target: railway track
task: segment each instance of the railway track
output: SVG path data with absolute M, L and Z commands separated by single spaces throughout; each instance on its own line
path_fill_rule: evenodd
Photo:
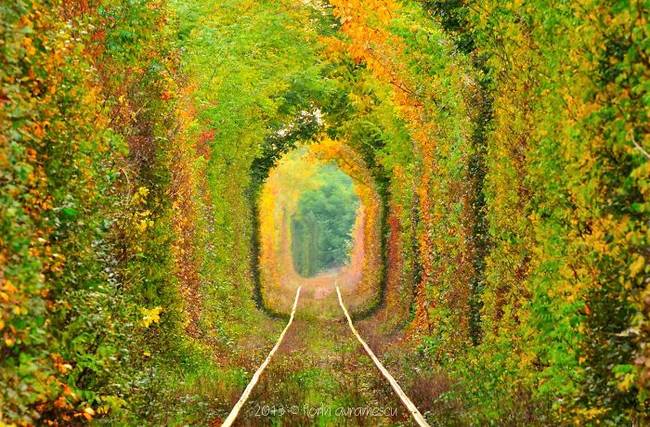
M 289 334 L 288 341 L 294 341 L 297 332 L 289 329 L 307 329 L 311 324 L 307 321 L 300 321 L 292 328 L 299 303 L 301 288 L 297 288 L 289 320 L 272 349 L 257 370 L 221 426 L 228 427 L 235 425 L 257 425 L 265 423 L 263 417 L 270 416 L 282 417 L 282 424 L 297 425 L 304 425 L 305 421 L 300 421 L 300 416 L 311 418 L 323 414 L 318 412 L 323 408 L 308 408 L 283 402 L 276 402 L 271 406 L 258 404 L 253 406 L 252 401 L 268 393 L 268 388 L 274 388 L 276 382 L 287 376 L 285 371 L 280 372 L 281 368 L 277 368 L 278 372 L 268 372 L 266 383 L 260 386 L 258 384 L 269 364 L 273 367 L 272 360 Z M 356 329 L 344 303 L 340 290 L 336 285 L 336 293 L 339 305 L 346 319 L 349 330 L 361 346 L 381 377 L 375 381 L 384 383 L 372 388 L 383 389 L 377 391 L 378 399 L 385 402 L 397 397 L 405 412 L 400 415 L 396 414 L 397 408 L 392 408 L 391 416 L 401 416 L 405 423 L 421 426 L 428 426 L 426 420 L 412 401 L 405 393 L 398 383 L 377 357 Z M 371 365 L 365 365 L 355 371 L 347 371 L 345 363 L 336 366 L 340 375 L 370 375 Z M 336 415 L 343 416 L 360 416 L 356 411 L 362 407 L 341 409 Z M 373 418 L 372 422 L 366 423 L 360 420 L 359 424 L 380 425 L 382 418 Z M 322 325 L 312 326 L 317 331 L 331 328 L 333 324 L 326 326 Z M 356 381 L 339 385 L 340 389 L 351 388 Z M 330 350 L 336 353 L 344 353 L 347 347 L 337 348 Z M 279 399 L 287 399 L 292 393 L 289 389 Z M 322 364 L 322 361 L 314 360 L 314 365 Z M 253 392 L 257 387 L 262 389 L 257 391 L 258 396 Z M 299 349 L 297 353 L 304 353 L 306 349 Z M 292 342 L 287 342 L 284 347 L 290 347 Z M 341 335 L 342 331 L 336 330 L 337 335 Z M 248 404 L 248 411 L 242 411 Z M 385 395 L 393 393 L 392 398 Z M 277 357 L 282 357 L 282 350 Z M 339 327 L 344 328 L 338 320 Z M 290 365 L 296 363 L 289 361 Z M 295 422 L 291 421 L 293 416 Z

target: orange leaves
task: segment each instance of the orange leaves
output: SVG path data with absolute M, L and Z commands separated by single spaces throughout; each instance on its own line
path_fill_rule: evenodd
M 16 294 L 18 290 L 9 280 L 5 280 L 1 287 L 0 288 L 0 301 L 3 302 L 8 302 L 13 299 L 12 296 Z
M 392 34 L 389 28 L 393 16 L 399 13 L 399 7 L 395 2 L 389 1 L 374 0 L 370 2 L 339 0 L 332 3 L 335 8 L 335 14 L 344 22 L 343 31 L 348 38 L 347 45 L 337 40 L 330 41 L 326 44 L 329 50 L 347 48 L 347 53 L 357 61 L 366 63 L 377 79 L 392 86 L 396 103 L 401 107 L 404 118 L 407 119 L 413 132 L 420 132 L 413 137 L 423 146 L 427 146 L 432 133 L 428 129 L 423 119 L 424 115 L 422 103 L 415 94 L 413 78 L 406 66 L 409 60 L 404 54 L 404 43 L 402 39 Z
M 387 27 L 397 9 L 397 4 L 391 1 L 374 0 L 361 2 L 357 0 L 336 0 L 331 2 L 334 7 L 334 13 L 343 24 L 342 28 L 349 41 L 347 48 L 350 55 L 358 62 L 364 61 L 375 71 L 381 70 L 385 65 L 373 55 L 376 50 L 381 56 L 388 46 L 398 46 L 398 40 L 391 36 Z M 333 42 L 330 47 L 336 46 Z
M 0 290 L 0 329 L 3 339 L 2 343 L 9 348 L 13 347 L 16 342 L 16 338 L 24 331 L 17 330 L 11 323 L 7 327 L 7 322 L 11 322 L 12 317 L 24 314 L 25 310 L 23 307 L 25 301 L 25 297 L 10 280 L 5 279 L 1 281 Z
M 63 375 L 65 375 L 72 369 L 72 365 L 66 362 L 61 355 L 57 353 L 54 353 L 50 356 L 54 364 L 55 369 Z M 64 394 L 69 395 L 73 395 L 72 391 L 68 386 L 64 384 Z
M 388 25 L 396 12 L 398 11 L 398 6 L 396 2 L 389 0 L 369 0 L 365 1 L 357 0 L 333 0 L 329 3 L 334 7 L 334 13 L 341 21 L 345 25 L 360 25 L 370 21 L 375 21 L 379 24 L 384 25 Z
M 30 37 L 26 37 L 22 40 L 21 44 L 23 48 L 24 48 L 27 55 L 28 56 L 34 56 L 36 52 L 36 50 L 33 44 L 33 40 Z
M 90 407 L 86 407 L 82 410 L 81 414 L 86 420 L 91 421 L 95 415 L 95 411 Z
M 344 58 L 346 51 L 346 43 L 342 40 L 338 38 L 334 37 L 321 37 L 319 40 L 324 47 L 324 54 L 326 58 L 334 62 L 339 61 Z

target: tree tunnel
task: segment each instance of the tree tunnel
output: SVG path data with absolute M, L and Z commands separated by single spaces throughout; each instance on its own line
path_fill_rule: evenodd
M 257 237 L 258 252 L 256 262 L 260 301 L 264 309 L 275 314 L 287 315 L 297 288 L 302 287 L 302 298 L 316 316 L 336 316 L 339 310 L 330 296 L 335 292 L 335 285 L 339 286 L 353 312 L 365 312 L 376 306 L 381 301 L 382 271 L 382 204 L 370 174 L 362 159 L 349 147 L 339 141 L 325 140 L 320 142 L 298 146 L 281 157 L 269 172 L 257 195 Z
M 275 0 L 115 0 L 74 1 L 14 0 L 0 4 L 0 416 L 0 425 L 225 425 L 230 410 L 242 409 L 241 425 L 406 425 L 413 408 L 399 416 L 374 417 L 375 407 L 403 406 L 405 392 L 433 425 L 650 425 L 650 142 L 648 122 L 650 37 L 649 2 L 560 1 L 520 0 Z M 304 408 L 331 410 L 366 409 L 368 417 L 312 417 Z M 234 405 L 240 395 L 250 406 Z

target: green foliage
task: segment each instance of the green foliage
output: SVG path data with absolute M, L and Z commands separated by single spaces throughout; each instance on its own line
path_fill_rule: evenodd
M 314 179 L 324 182 L 319 188 L 306 191 L 300 196 L 296 213 L 292 220 L 292 254 L 297 271 L 305 277 L 310 277 L 320 272 L 343 266 L 349 261 L 352 244 L 352 232 L 359 204 L 359 200 L 354 191 L 352 179 L 339 170 L 335 165 L 326 165 L 321 168 Z

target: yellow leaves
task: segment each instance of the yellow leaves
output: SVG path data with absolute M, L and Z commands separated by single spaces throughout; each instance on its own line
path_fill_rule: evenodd
M 136 213 L 136 223 L 135 225 L 136 229 L 139 233 L 143 233 L 149 228 L 153 227 L 154 223 L 149 217 L 152 213 L 148 210 Z
M 642 162 L 642 164 L 632 171 L 630 175 L 635 181 L 639 191 L 643 195 L 644 203 L 639 206 L 639 212 L 650 212 L 650 160 Z M 632 138 L 633 148 L 629 148 L 637 155 L 642 151 L 648 151 L 642 147 L 646 147 L 650 146 L 650 137 L 646 136 L 644 142 L 641 143 L 637 142 Z
M 144 210 L 133 213 L 132 222 L 134 226 L 136 231 L 140 234 L 144 233 L 148 229 L 154 226 L 154 221 L 150 219 L 152 212 L 149 210 Z M 142 206 L 146 203 L 150 190 L 145 187 L 139 187 L 131 199 L 131 204 L 134 206 Z
M 134 205 L 141 205 L 145 203 L 146 203 L 146 199 L 150 192 L 149 188 L 143 187 L 139 187 L 137 191 L 133 196 L 131 200 L 131 204 Z
M 393 16 L 399 7 L 396 2 L 388 0 L 367 0 L 363 1 L 355 0 L 335 0 L 330 3 L 335 7 L 334 12 L 336 16 L 340 19 L 342 23 L 355 22 L 363 22 L 372 19 L 386 25 L 391 21 Z
M 96 412 L 100 415 L 105 415 L 109 413 L 110 411 L 110 407 L 107 405 L 103 405 L 99 407 Z
M 620 391 L 625 392 L 629 391 L 634 384 L 636 380 L 636 377 L 634 373 L 627 373 L 622 376 L 621 380 L 617 385 L 617 387 Z
M 29 313 L 27 312 L 29 311 L 25 308 L 20 306 L 14 306 L 12 311 L 13 313 L 14 314 L 18 316 Z
M 582 418 L 587 420 L 591 420 L 596 418 L 606 413 L 607 409 L 606 408 L 596 407 L 590 407 L 592 408 L 585 409 L 581 408 L 577 410 L 577 414 Z
M 610 229 L 611 224 L 609 224 L 607 220 L 604 220 L 594 223 L 593 228 L 591 234 L 585 237 L 585 241 L 591 248 L 595 252 L 602 254 L 606 254 L 609 248 L 607 242 L 607 233 L 606 231 Z
M 645 266 L 645 259 L 643 256 L 639 255 L 636 259 L 630 266 L 630 273 L 631 277 L 635 277 L 641 272 L 642 272 Z
M 146 308 L 140 308 L 140 311 L 143 316 L 140 323 L 143 327 L 148 328 L 151 324 L 155 324 L 159 323 L 160 319 L 160 315 L 162 311 L 162 307 L 158 306 L 150 309 Z
M 523 370 L 532 365 L 537 358 L 537 354 L 535 352 L 531 351 L 523 351 L 520 355 L 519 364 L 519 368 Z
M 107 414 L 111 411 L 115 411 L 118 410 L 126 405 L 126 401 L 116 396 L 108 395 L 106 396 L 101 396 L 99 400 L 102 402 L 102 405 L 97 408 L 96 413 L 102 415 Z

